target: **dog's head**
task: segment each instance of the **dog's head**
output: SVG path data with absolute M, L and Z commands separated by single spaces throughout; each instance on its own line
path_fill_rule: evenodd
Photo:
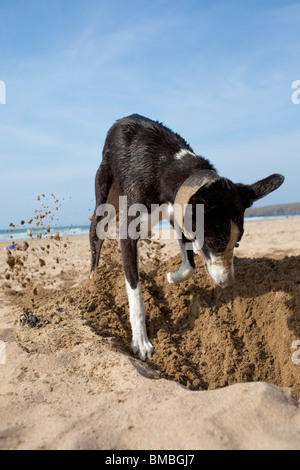
M 215 174 L 210 180 L 204 179 L 192 196 L 188 194 L 189 199 L 186 202 L 192 210 L 192 221 L 193 233 L 197 235 L 196 218 L 196 208 L 198 204 L 202 204 L 204 208 L 204 237 L 199 241 L 196 236 L 190 236 L 187 230 L 184 235 L 193 240 L 193 244 L 195 252 L 201 252 L 205 260 L 209 273 L 217 285 L 224 287 L 234 280 L 233 253 L 243 234 L 244 216 L 245 210 L 253 204 L 253 202 L 265 196 L 276 189 L 283 183 L 284 179 L 283 175 L 275 174 L 270 176 L 251 185 L 235 184 L 225 178 L 220 178 Z

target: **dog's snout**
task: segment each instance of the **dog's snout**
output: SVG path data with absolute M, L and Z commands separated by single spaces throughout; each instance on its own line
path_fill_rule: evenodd
M 234 271 L 233 262 L 232 258 L 229 262 L 227 260 L 225 261 L 219 258 L 212 260 L 207 261 L 207 267 L 210 275 L 214 281 L 217 285 L 223 288 L 233 284 L 234 280 Z

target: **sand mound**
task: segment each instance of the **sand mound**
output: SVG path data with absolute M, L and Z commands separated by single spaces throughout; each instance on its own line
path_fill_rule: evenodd
M 292 343 L 300 337 L 300 257 L 288 257 L 278 260 L 266 258 L 248 259 L 235 259 L 236 283 L 231 288 L 221 289 L 212 284 L 201 258 L 196 258 L 197 270 L 193 278 L 179 285 L 168 285 L 166 278 L 167 272 L 176 269 L 180 263 L 179 255 L 165 262 L 158 262 L 160 249 L 159 244 L 151 244 L 150 252 L 152 260 L 148 262 L 143 258 L 141 265 L 141 282 L 146 311 L 147 331 L 155 351 L 150 365 L 164 377 L 178 382 L 194 390 L 215 389 L 242 382 L 261 381 L 284 387 L 292 387 L 294 396 L 300 397 L 300 385 L 299 368 L 292 362 Z M 59 291 L 46 292 L 39 287 L 34 297 L 35 313 L 40 320 L 40 336 L 44 329 L 48 332 L 55 327 L 56 340 L 53 344 L 53 350 L 63 347 L 73 346 L 85 340 L 78 329 L 70 327 L 70 315 L 81 319 L 102 337 L 110 338 L 111 346 L 130 354 L 131 333 L 126 292 L 118 245 L 112 241 L 106 241 L 102 261 L 93 279 L 85 281 L 78 287 L 68 288 L 68 293 Z M 28 305 L 30 294 L 22 293 L 22 303 Z M 59 327 L 69 325 L 67 330 Z
M 266 258 L 252 259 L 236 259 L 236 284 L 226 290 L 215 287 L 208 276 L 203 262 L 199 259 L 196 273 L 193 278 L 179 285 L 168 285 L 165 273 L 178 268 L 181 256 L 177 256 L 154 270 L 151 264 L 144 267 L 141 273 L 143 296 L 146 308 L 148 334 L 154 346 L 155 353 L 150 363 L 167 378 L 177 381 L 193 389 L 213 389 L 241 382 L 263 381 L 282 386 L 292 386 L 295 394 L 300 395 L 300 378 L 292 358 L 292 344 L 300 335 L 300 256 L 276 260 Z M 129 352 L 130 330 L 128 309 L 124 286 L 123 274 L 118 265 L 113 266 L 104 263 L 93 280 L 81 289 L 77 298 L 84 317 L 90 326 L 101 335 L 114 337 L 118 346 Z

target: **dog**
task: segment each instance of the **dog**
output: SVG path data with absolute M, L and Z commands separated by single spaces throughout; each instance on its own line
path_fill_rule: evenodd
M 195 271 L 194 252 L 202 254 L 210 275 L 217 285 L 224 287 L 234 281 L 233 253 L 243 235 L 244 216 L 245 210 L 257 200 L 277 189 L 285 181 L 281 174 L 273 174 L 251 185 L 236 184 L 226 178 L 219 176 L 215 168 L 206 158 L 196 155 L 191 147 L 182 137 L 159 122 L 135 114 L 116 121 L 108 132 L 103 150 L 103 159 L 95 177 L 96 206 L 90 227 L 91 265 L 91 277 L 99 262 L 101 248 L 105 237 L 98 238 L 97 228 L 104 216 L 99 211 L 100 206 L 111 204 L 118 213 L 120 196 L 126 196 L 128 205 L 141 204 L 150 216 L 153 207 L 164 207 L 160 219 L 168 219 L 179 235 L 178 239 L 182 257 L 182 264 L 178 270 L 167 274 L 168 283 L 180 282 L 189 278 Z M 151 358 L 153 347 L 147 336 L 145 321 L 145 308 L 143 303 L 139 278 L 137 244 L 140 235 L 134 237 L 126 236 L 121 237 L 120 241 L 132 332 L 131 349 L 143 360 Z M 201 206 L 204 212 L 204 240 L 198 240 L 194 230 L 196 209 Z M 191 212 L 192 222 L 187 230 L 181 216 L 176 215 L 175 207 L 184 210 L 188 207 Z M 135 219 L 128 209 L 123 218 L 128 226 Z

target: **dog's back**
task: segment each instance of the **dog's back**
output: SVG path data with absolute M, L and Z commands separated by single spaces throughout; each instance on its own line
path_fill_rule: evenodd
M 175 193 L 182 182 L 195 171 L 206 169 L 215 169 L 206 158 L 196 156 L 189 144 L 181 137 L 162 124 L 136 114 L 117 121 L 108 132 L 103 152 L 103 164 L 109 166 L 112 175 L 122 194 L 127 195 L 132 202 L 137 202 L 149 206 L 149 204 L 161 204 L 167 201 L 174 202 Z

